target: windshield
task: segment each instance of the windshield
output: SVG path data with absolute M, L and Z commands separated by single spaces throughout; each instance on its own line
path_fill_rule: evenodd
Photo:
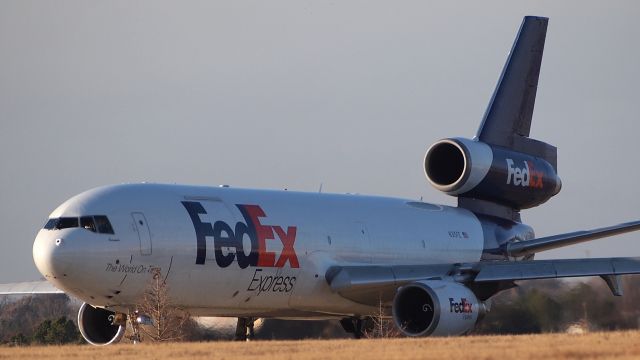
M 107 216 L 103 215 L 92 215 L 94 216 L 71 217 L 49 218 L 44 227 L 45 230 L 59 230 L 69 228 L 75 228 L 80 227 L 90 231 L 105 234 L 114 234 L 113 228 Z

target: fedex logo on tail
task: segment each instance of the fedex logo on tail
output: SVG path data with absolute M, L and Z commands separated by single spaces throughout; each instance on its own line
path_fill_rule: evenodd
M 511 184 L 518 186 L 540 189 L 543 189 L 543 177 L 544 173 L 540 171 L 536 171 L 533 165 L 526 161 L 523 161 L 525 167 L 521 168 L 514 165 L 514 161 L 509 158 L 506 159 L 507 167 L 507 185 Z
M 259 205 L 236 205 L 245 221 L 234 224 L 229 224 L 220 220 L 213 223 L 202 221 L 200 214 L 208 214 L 200 202 L 181 201 L 189 215 L 195 229 L 197 241 L 196 264 L 205 264 L 208 251 L 214 251 L 215 259 L 218 266 L 225 268 L 237 261 L 239 267 L 243 269 L 249 266 L 258 267 L 270 267 L 283 268 L 287 262 L 291 268 L 299 268 L 299 262 L 294 247 L 297 231 L 297 226 L 282 227 L 275 225 L 265 225 L 263 218 L 268 217 Z M 281 244 L 282 250 L 278 258 L 274 251 L 267 251 L 267 242 L 275 241 L 277 238 Z M 214 239 L 214 249 L 207 249 L 206 236 Z M 242 241 L 246 235 L 250 240 L 250 249 L 245 249 L 246 244 Z

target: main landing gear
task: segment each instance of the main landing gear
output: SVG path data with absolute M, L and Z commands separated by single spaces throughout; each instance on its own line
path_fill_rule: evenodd
M 369 318 L 348 317 L 340 320 L 340 324 L 347 333 L 352 333 L 355 339 L 359 339 L 366 335 L 366 333 L 372 329 L 373 325 L 371 319 Z
M 239 317 L 237 321 L 235 336 L 234 340 L 239 341 L 248 341 L 254 339 L 254 325 L 256 318 L 250 317 Z

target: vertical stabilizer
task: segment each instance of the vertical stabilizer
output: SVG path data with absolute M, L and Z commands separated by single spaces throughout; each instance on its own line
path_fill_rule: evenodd
M 500 146 L 543 158 L 556 167 L 556 148 L 545 143 L 529 138 L 530 131 L 546 34 L 548 19 L 543 17 L 526 16 L 523 21 L 484 117 L 476 137 L 480 141 L 488 144 Z

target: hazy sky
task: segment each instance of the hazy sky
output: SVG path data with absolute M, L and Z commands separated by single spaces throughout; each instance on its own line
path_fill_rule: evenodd
M 173 1 L 0 1 L 0 278 L 0 282 L 39 279 L 31 254 L 33 239 L 51 211 L 64 200 L 89 188 L 107 184 L 148 181 L 317 191 L 321 182 L 327 192 L 374 194 L 413 198 L 454 205 L 455 200 L 429 187 L 421 166 L 426 147 L 442 137 L 474 135 L 524 14 L 550 17 L 531 135 L 559 147 L 559 172 L 563 182 L 563 192 L 538 209 L 523 211 L 523 218 L 541 236 L 640 219 L 640 166 L 637 158 L 640 103 L 640 5 L 635 1 L 440 1 Z M 539 254 L 538 258 L 621 256 L 640 256 L 640 233 Z

